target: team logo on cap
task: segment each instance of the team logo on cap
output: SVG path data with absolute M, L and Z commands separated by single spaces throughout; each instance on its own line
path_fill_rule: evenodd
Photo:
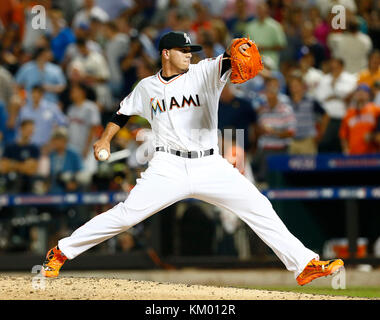
M 184 33 L 184 37 L 186 41 L 186 43 L 190 43 L 189 44 L 191 43 L 190 37 L 186 34 L 188 33 Z

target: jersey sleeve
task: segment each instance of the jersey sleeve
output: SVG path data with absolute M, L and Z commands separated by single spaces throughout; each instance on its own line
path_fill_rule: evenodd
M 117 114 L 121 114 L 129 116 L 136 115 L 144 117 L 144 112 L 143 108 L 144 102 L 144 98 L 143 89 L 141 85 L 141 80 L 129 95 L 127 96 L 121 101 L 119 111 L 118 109 Z
M 213 88 L 218 88 L 223 87 L 229 78 L 231 73 L 231 69 L 230 69 L 222 74 L 222 64 L 224 55 L 222 54 L 215 58 L 205 59 L 199 62 L 198 66 L 202 75 L 205 79 L 205 83 L 209 86 Z

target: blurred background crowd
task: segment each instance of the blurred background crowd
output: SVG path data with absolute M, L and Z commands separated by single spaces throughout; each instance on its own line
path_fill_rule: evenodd
M 275 154 L 314 154 L 323 153 L 368 154 L 380 152 L 380 2 L 374 0 L 142 0 L 1 0 L 0 12 L 0 193 L 29 193 L 42 194 L 60 192 L 130 190 L 144 167 L 134 155 L 143 142 L 136 139 L 139 131 L 150 126 L 144 119 L 133 117 L 112 142 L 111 151 L 129 148 L 133 153 L 129 158 L 110 164 L 96 162 L 92 153 L 92 146 L 122 99 L 131 92 L 138 81 L 160 71 L 159 38 L 168 31 L 185 31 L 193 41 L 203 46 L 203 51 L 193 54 L 193 63 L 223 54 L 232 38 L 249 37 L 255 41 L 262 55 L 265 68 L 258 76 L 240 85 L 227 84 L 221 96 L 219 107 L 219 129 L 244 129 L 244 144 L 236 145 L 230 161 L 236 164 L 236 157 L 244 153 L 244 167 L 238 168 L 257 183 L 265 186 L 267 180 L 266 157 Z M 343 19 L 332 7 L 341 4 L 345 9 Z M 41 5 L 45 9 L 46 21 L 39 20 L 41 11 L 35 5 Z

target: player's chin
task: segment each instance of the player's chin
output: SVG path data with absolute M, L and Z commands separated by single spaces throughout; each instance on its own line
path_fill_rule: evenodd
M 180 68 L 179 71 L 180 74 L 185 73 L 190 69 L 188 68 Z
M 185 71 L 187 71 L 189 69 L 190 61 L 186 61 L 183 65 L 182 69 Z

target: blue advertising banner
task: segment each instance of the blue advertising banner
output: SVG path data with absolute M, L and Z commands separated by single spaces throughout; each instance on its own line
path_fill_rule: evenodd
M 361 170 L 380 170 L 380 154 L 352 156 L 348 156 L 340 154 L 322 154 L 315 156 L 300 156 L 276 155 L 268 157 L 268 164 L 270 169 L 283 172 L 295 172 L 300 171 L 304 172 L 323 171 L 338 171 Z

